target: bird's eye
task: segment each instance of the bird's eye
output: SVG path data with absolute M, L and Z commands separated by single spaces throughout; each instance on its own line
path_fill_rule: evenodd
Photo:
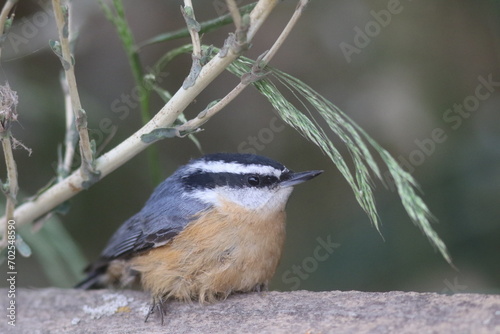
M 260 181 L 259 177 L 254 175 L 250 175 L 252 176 L 248 176 L 247 181 L 250 186 L 258 186 L 260 182 Z

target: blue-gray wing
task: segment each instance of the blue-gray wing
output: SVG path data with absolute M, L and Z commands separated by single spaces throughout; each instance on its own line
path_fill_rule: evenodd
M 192 219 L 199 213 L 207 209 L 210 206 L 192 197 L 183 197 L 180 185 L 175 179 L 176 175 L 174 174 L 157 187 L 141 211 L 125 222 L 115 233 L 111 238 L 101 255 L 101 260 L 110 260 L 123 257 L 166 244 L 170 240 L 183 230 Z
M 185 194 L 180 173 L 176 172 L 157 187 L 140 212 L 129 219 L 120 227 L 110 239 L 99 259 L 87 268 L 87 277 L 74 287 L 86 289 L 104 286 L 102 276 L 106 273 L 109 263 L 115 259 L 126 258 L 136 254 L 165 244 L 186 228 L 190 221 L 200 213 L 208 209 L 210 205 L 202 202 L 197 199 Z

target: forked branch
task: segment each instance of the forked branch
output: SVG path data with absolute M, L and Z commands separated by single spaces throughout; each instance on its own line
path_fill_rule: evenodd
M 100 157 L 94 161 L 95 170 L 99 170 L 101 178 L 109 174 L 146 148 L 149 144 L 142 141 L 141 136 L 159 128 L 171 126 L 180 114 L 196 97 L 203 90 L 240 55 L 229 48 L 228 52 L 224 54 L 219 53 L 203 66 L 192 86 L 185 88 L 181 86 L 165 106 L 144 126 L 110 151 Z M 80 168 L 41 194 L 35 199 L 25 203 L 18 207 L 14 214 L 18 225 L 22 225 L 30 222 L 52 210 L 58 205 L 72 197 L 84 189 L 85 179 Z M 260 0 L 249 15 L 249 25 L 246 35 L 246 40 L 251 41 L 268 16 L 277 4 L 279 0 Z M 90 157 L 88 147 L 85 147 L 83 153 Z M 71 56 L 63 59 L 71 64 Z M 68 86 L 76 88 L 76 80 Z M 53 0 L 56 4 L 60 5 L 59 0 Z M 64 54 L 70 55 L 68 48 Z M 65 22 L 61 17 L 58 21 Z M 67 75 L 72 71 L 66 71 Z M 2 220 L 0 224 L 5 224 Z M 62 14 L 61 10 L 58 15 Z
M 234 89 L 218 102 L 214 105 L 203 111 L 194 118 L 183 124 L 177 128 L 178 133 L 187 132 L 193 132 L 205 123 L 239 95 L 248 85 L 267 74 L 261 72 L 274 56 L 285 40 L 300 17 L 309 0 L 300 0 L 295 11 L 290 20 L 282 32 L 269 51 L 265 52 L 257 61 L 256 64 L 251 73 L 247 73 L 247 77 L 242 77 L 241 81 Z M 235 24 L 238 30 L 239 28 L 235 17 Z M 234 1 L 228 0 L 228 5 L 233 2 Z
M 51 43 L 52 49 L 60 59 L 64 70 L 67 87 L 71 101 L 72 110 L 74 115 L 75 123 L 79 136 L 79 143 L 81 158 L 81 167 L 78 172 L 82 173 L 82 177 L 87 186 L 97 181 L 99 174 L 95 168 L 93 161 L 94 160 L 87 125 L 87 119 L 86 112 L 83 110 L 78 91 L 74 67 L 74 60 L 70 46 L 70 26 L 69 22 L 70 6 L 66 1 L 56 0 L 52 0 L 52 3 L 59 36 L 59 42 L 55 42 Z

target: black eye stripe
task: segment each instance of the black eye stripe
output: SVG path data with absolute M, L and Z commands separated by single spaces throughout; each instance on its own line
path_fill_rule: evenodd
M 272 187 L 280 182 L 275 176 L 269 175 L 244 174 L 226 173 L 213 173 L 198 171 L 196 172 L 182 177 L 183 184 L 189 189 L 212 189 L 219 186 L 227 186 L 233 188 L 239 188 L 252 187 L 257 188 Z

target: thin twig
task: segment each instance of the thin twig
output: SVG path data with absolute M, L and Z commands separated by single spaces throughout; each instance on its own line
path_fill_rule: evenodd
M 241 16 L 239 10 L 235 1 L 233 0 L 226 0 L 226 3 L 229 11 L 233 19 L 236 29 L 236 30 L 240 30 L 241 28 Z
M 213 106 L 199 113 L 196 117 L 181 125 L 177 127 L 178 133 L 185 132 L 191 132 L 198 128 L 205 123 L 212 117 L 221 110 L 235 98 L 247 85 L 245 84 L 239 83 L 236 87 Z
M 17 120 L 16 106 L 18 101 L 16 93 L 10 89 L 8 83 L 1 87 L 0 102 L 0 139 L 2 142 L 7 173 L 7 183 L 2 186 L 6 196 L 6 204 L 5 215 L 3 221 L 4 227 L 2 230 L 2 237 L 0 241 L 0 250 L 8 245 L 8 226 L 7 222 L 14 219 L 14 215 L 17 198 L 18 188 L 18 176 L 16 163 L 12 151 L 12 146 L 10 125 L 11 121 Z M 2 39 L 9 15 L 18 0 L 8 0 L 4 5 L 0 14 L 0 39 Z M 0 44 L 0 58 L 2 49 Z M 15 16 L 12 13 L 11 19 Z
M 294 26 L 296 24 L 309 0 L 300 0 L 294 13 L 286 26 L 269 51 L 263 54 L 261 58 L 258 59 L 252 73 L 249 75 L 250 79 L 243 80 L 229 93 L 217 103 L 213 106 L 203 111 L 196 117 L 181 125 L 176 129 L 180 132 L 190 132 L 200 127 L 221 110 L 235 98 L 251 83 L 259 79 L 260 76 L 265 74 L 256 73 L 266 66 L 274 56 L 285 40 Z
M 185 109 L 196 97 L 203 90 L 231 64 L 239 56 L 230 50 L 224 57 L 216 56 L 209 61 L 202 69 L 194 85 L 188 89 L 180 88 L 163 108 L 144 126 L 110 151 L 96 159 L 95 163 L 96 167 L 101 173 L 101 178 L 106 176 L 145 149 L 149 145 L 141 140 L 141 136 L 149 133 L 155 129 L 169 127 Z M 83 179 L 81 173 L 77 170 L 60 182 L 51 187 L 32 201 L 27 202 L 18 207 L 15 212 L 16 223 L 20 226 L 30 222 L 52 210 L 58 205 L 72 197 L 84 189 L 82 185 Z M 247 37 L 250 41 L 279 1 L 278 0 L 260 0 L 250 15 L 250 25 Z M 0 224 L 6 223 L 0 219 Z
M 74 62 L 70 48 L 70 35 L 69 12 L 71 8 L 65 0 L 61 0 L 65 3 L 63 5 L 60 0 L 52 0 L 53 8 L 58 29 L 60 45 L 60 55 L 64 70 L 70 97 L 77 130 L 80 138 L 79 143 L 81 158 L 81 172 L 85 181 L 92 180 L 92 174 L 96 174 L 93 162 L 93 156 L 87 126 L 87 121 L 86 114 L 82 107 L 78 91 L 74 69 Z
M 181 6 L 181 11 L 183 15 L 186 22 L 187 27 L 190 33 L 191 38 L 193 47 L 192 56 L 192 65 L 189 74 L 185 79 L 183 83 L 183 88 L 186 89 L 193 86 L 198 77 L 203 65 L 202 64 L 202 54 L 200 38 L 198 33 L 201 27 L 199 23 L 196 20 L 191 0 L 184 0 L 184 7 Z
M 2 137 L 2 146 L 4 153 L 5 160 L 7 171 L 8 187 L 6 190 L 6 205 L 5 220 L 4 222 L 5 226 L 2 235 L 2 239 L 0 242 L 0 249 L 3 249 L 7 244 L 7 238 L 8 234 L 7 227 L 7 221 L 14 219 L 14 213 L 16 202 L 17 195 L 18 191 L 18 182 L 17 167 L 14 159 L 10 137 L 10 129 Z
M 18 1 L 19 0 L 7 0 L 3 7 L 1 12 L 0 13 L 0 39 L 1 39 L 4 33 L 5 26 L 9 17 L 8 17 L 13 8 Z M 2 47 L 1 42 L 0 45 L 0 59 L 1 57 L 1 52 L 2 50 L 1 45 Z M 15 17 L 12 13 L 11 18 Z
M 184 0 L 184 4 L 183 13 L 186 20 L 189 32 L 192 40 L 193 48 L 193 55 L 201 58 L 201 45 L 200 38 L 198 33 L 200 28 L 196 21 L 193 5 L 191 0 Z M 190 19 L 193 21 L 188 21 Z
M 58 181 L 62 180 L 70 173 L 73 160 L 75 152 L 75 147 L 78 134 L 76 132 L 74 116 L 72 109 L 71 98 L 66 79 L 65 81 L 62 75 L 60 82 L 64 95 L 66 124 L 65 145 L 64 157 L 60 163 L 58 170 Z
M 266 18 L 270 13 L 270 9 L 274 8 L 277 4 L 277 0 L 260 0 L 252 11 L 250 15 L 250 26 L 247 33 L 247 39 L 248 41 L 252 40 L 256 33 L 260 28 L 265 21 L 265 19 L 263 20 L 260 18 Z
M 4 248 L 7 244 L 8 232 L 7 230 L 8 226 L 7 222 L 14 219 L 14 213 L 18 189 L 18 178 L 16 162 L 15 162 L 12 150 L 11 131 L 11 122 L 17 120 L 17 115 L 16 106 L 18 101 L 17 94 L 11 90 L 7 82 L 4 86 L 0 86 L 0 138 L 2 144 L 7 172 L 7 183 L 2 185 L 6 198 L 6 203 L 5 218 L 2 220 L 5 225 L 2 231 L 2 238 L 0 242 L 0 249 Z
M 285 40 L 297 22 L 306 6 L 309 0 L 300 0 L 293 15 L 282 32 L 269 51 L 264 56 L 261 61 L 259 65 L 262 68 L 264 68 L 274 56 Z

